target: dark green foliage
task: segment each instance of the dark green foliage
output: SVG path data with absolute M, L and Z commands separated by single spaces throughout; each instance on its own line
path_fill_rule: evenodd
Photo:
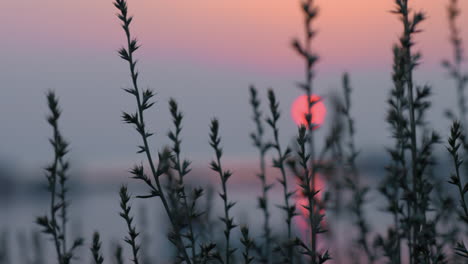
M 58 122 L 61 115 L 58 99 L 53 91 L 47 92 L 47 100 L 50 113 L 47 117 L 47 121 L 51 126 L 53 130 L 53 135 L 50 142 L 54 150 L 54 159 L 51 165 L 46 168 L 46 176 L 48 183 L 48 190 L 50 194 L 50 210 L 49 214 L 41 217 L 37 217 L 36 222 L 42 229 L 43 233 L 50 235 L 53 239 L 57 257 L 57 263 L 62 264 L 68 264 L 74 256 L 75 249 L 83 244 L 83 239 L 79 238 L 74 240 L 72 245 L 69 249 L 66 244 L 67 240 L 66 226 L 67 222 L 67 212 L 68 202 L 66 198 L 67 189 L 66 184 L 67 178 L 68 164 L 65 160 L 65 156 L 68 152 L 68 144 L 63 138 L 58 126 Z
M 312 187 L 312 170 L 317 169 L 314 167 L 309 169 L 310 156 L 305 149 L 308 142 L 307 129 L 303 124 L 298 129 L 298 134 L 296 141 L 298 148 L 296 152 L 297 163 L 299 164 L 299 169 L 295 168 L 295 165 L 290 165 L 294 170 L 296 176 L 299 180 L 299 186 L 301 189 L 301 195 L 307 199 L 307 205 L 302 205 L 308 212 L 307 218 L 311 237 L 310 236 L 311 241 L 315 238 L 314 235 L 326 232 L 326 230 L 322 228 L 321 223 L 324 217 L 324 214 L 320 213 L 320 209 L 315 208 L 314 206 L 318 207 L 319 201 L 316 197 L 321 190 L 314 190 Z M 321 256 L 313 247 L 313 243 L 308 246 L 297 238 L 298 244 L 302 250 L 301 253 L 308 256 L 311 260 L 311 262 L 320 263 Z M 325 257 L 323 260 L 326 261 Z
M 450 136 L 448 140 L 449 145 L 447 148 L 452 157 L 455 169 L 455 173 L 451 175 L 449 183 L 457 187 L 459 196 L 459 202 L 461 209 L 459 212 L 459 216 L 463 223 L 464 222 L 465 226 L 468 226 L 468 208 L 467 203 L 465 197 L 468 192 L 468 183 L 463 183 L 462 176 L 461 178 L 460 168 L 464 161 L 460 158 L 459 149 L 461 145 L 461 138 L 462 132 L 460 123 L 454 122 L 452 126 Z M 468 253 L 465 246 L 464 246 L 463 242 L 460 242 L 455 249 L 457 254 L 464 257 L 468 258 Z
M 314 67 L 320 57 L 312 51 L 311 43 L 315 36 L 316 32 L 313 23 L 318 15 L 319 11 L 315 0 L 305 0 L 301 2 L 301 8 L 304 18 L 304 43 L 297 39 L 294 39 L 292 45 L 294 50 L 303 58 L 305 67 L 305 77 L 304 81 L 298 83 L 298 87 L 307 94 L 308 108 L 308 113 L 305 114 L 305 119 L 307 124 L 308 134 L 309 134 L 307 138 L 309 147 L 308 152 L 310 163 L 310 168 L 306 170 L 309 175 L 305 178 L 307 181 L 307 188 L 311 189 L 308 193 L 312 193 L 314 196 L 318 191 L 316 188 L 316 174 L 318 169 L 315 150 L 314 131 L 317 125 L 312 123 L 312 107 L 316 102 L 311 99 L 314 91 L 312 82 L 314 77 Z M 309 194 L 308 198 L 310 219 L 309 219 L 311 230 L 310 249 L 316 256 L 317 249 L 317 234 L 322 232 L 318 228 L 323 217 L 319 212 L 319 207 L 313 197 Z M 312 257 L 309 263 L 314 264 L 318 263 L 316 257 Z M 305 163 L 303 167 L 308 168 Z
M 234 222 L 234 219 L 230 215 L 230 211 L 235 204 L 235 202 L 229 201 L 227 190 L 227 184 L 229 179 L 232 175 L 232 172 L 228 170 L 224 170 L 221 163 L 221 159 L 223 151 L 221 147 L 220 148 L 221 139 L 219 136 L 219 123 L 217 119 L 213 119 L 211 122 L 210 131 L 210 145 L 213 149 L 215 153 L 215 159 L 209 164 L 212 170 L 219 174 L 221 181 L 222 191 L 219 195 L 223 201 L 224 211 L 224 216 L 220 217 L 221 221 L 225 224 L 225 228 L 224 232 L 226 243 L 225 256 L 224 263 L 228 264 L 232 262 L 231 261 L 232 256 L 236 250 L 236 248 L 230 248 L 230 241 L 231 231 L 237 226 Z
M 451 61 L 446 59 L 442 61 L 442 65 L 447 71 L 450 77 L 454 80 L 456 87 L 459 118 L 458 118 L 465 127 L 467 119 L 466 115 L 467 111 L 465 93 L 465 89 L 468 84 L 468 73 L 462 72 L 462 65 L 464 61 L 463 46 L 463 41 L 461 37 L 461 30 L 457 24 L 457 21 L 461 14 L 461 11 L 458 0 L 449 0 L 449 4 L 447 7 L 447 14 L 449 25 L 450 38 L 449 39 L 453 49 L 453 56 Z M 447 115 L 453 119 L 456 119 L 454 114 L 451 110 L 447 110 Z
M 100 240 L 100 236 L 98 232 L 94 232 L 92 242 L 92 246 L 90 249 L 92 253 L 94 262 L 96 264 L 102 264 L 104 261 L 101 251 L 101 246 L 102 242 Z
M 372 248 L 368 242 L 368 238 L 370 234 L 370 229 L 369 224 L 365 216 L 364 206 L 366 202 L 366 196 L 368 196 L 369 188 L 360 186 L 350 178 L 346 178 L 346 187 L 351 191 L 352 195 L 352 199 L 348 205 L 349 209 L 353 215 L 354 220 L 354 224 L 358 230 L 358 237 L 356 240 L 357 245 L 363 250 L 367 258 L 369 263 L 374 263 L 376 259 L 376 255 L 372 252 Z
M 455 83 L 457 101 L 458 111 L 458 115 L 451 109 L 446 110 L 447 117 L 453 121 L 458 120 L 464 128 L 468 127 L 467 118 L 467 110 L 465 91 L 468 84 L 468 72 L 463 72 L 463 65 L 465 62 L 462 34 L 462 30 L 458 24 L 459 19 L 462 11 L 458 0 L 449 0 L 449 4 L 447 7 L 447 13 L 450 35 L 449 40 L 452 47 L 452 59 L 444 59 L 442 62 L 442 66 L 447 72 L 449 76 Z M 465 154 L 468 153 L 468 141 L 464 131 L 460 138 L 463 144 L 462 144 Z M 468 179 L 468 163 L 464 163 L 465 179 Z M 468 157 L 464 156 L 464 160 Z
M 127 47 L 119 49 L 119 54 L 122 59 L 128 62 L 132 81 L 132 87 L 124 90 L 136 98 L 137 110 L 135 113 L 129 113 L 123 112 L 122 117 L 124 122 L 133 125 L 141 137 L 142 143 L 139 147 L 138 153 L 145 153 L 153 177 L 153 181 L 144 173 L 143 166 L 135 166 L 132 172 L 135 178 L 144 181 L 146 185 L 151 189 L 148 195 L 137 196 L 140 198 L 146 198 L 159 197 L 163 205 L 171 223 L 173 230 L 169 235 L 169 240 L 178 248 L 178 254 L 188 263 L 192 263 L 183 243 L 179 224 L 174 210 L 171 210 L 169 202 L 172 193 L 167 196 L 164 192 L 160 179 L 160 176 L 169 172 L 172 155 L 171 151 L 166 149 L 159 153 L 159 163 L 156 168 L 149 146 L 148 140 L 153 134 L 146 129 L 144 118 L 144 112 L 155 104 L 151 101 L 155 93 L 151 90 L 140 90 L 138 84 L 138 72 L 136 68 L 137 61 L 133 57 L 139 46 L 136 39 L 132 38 L 130 30 L 130 25 L 133 19 L 128 13 L 128 7 L 125 0 L 117 0 L 113 3 L 119 11 L 118 17 L 121 21 L 125 34 L 127 42 Z
M 199 188 L 193 190 L 189 197 L 186 193 L 186 187 L 184 182 L 184 178 L 191 170 L 190 165 L 190 161 L 181 159 L 181 140 L 180 136 L 182 129 L 183 114 L 179 110 L 177 102 L 173 99 L 170 99 L 169 104 L 170 112 L 173 120 L 174 130 L 168 133 L 168 137 L 172 141 L 173 145 L 171 150 L 173 154 L 171 158 L 172 169 L 176 171 L 178 175 L 177 181 L 175 184 L 174 194 L 176 194 L 176 206 L 173 210 L 177 216 L 178 221 L 177 228 L 182 237 L 186 238 L 190 242 L 184 247 L 191 249 L 191 256 L 193 263 L 198 263 L 197 254 L 197 238 L 194 232 L 194 226 L 193 222 L 202 214 L 196 210 L 196 204 L 198 200 L 203 194 L 203 189 Z M 186 233 L 182 233 L 182 229 L 187 229 Z
M 242 226 L 241 229 L 242 236 L 241 238 L 241 242 L 244 246 L 244 251 L 242 254 L 244 259 L 244 263 L 247 264 L 251 263 L 254 259 L 254 257 L 250 255 L 250 251 L 253 246 L 254 242 L 252 240 L 249 236 L 249 230 L 247 226 Z
M 220 254 L 216 250 L 216 244 L 212 243 L 205 243 L 200 246 L 200 263 L 204 264 L 207 263 L 211 263 L 211 261 L 217 261 L 221 263 L 223 263 L 223 260 Z
M 273 167 L 274 167 L 280 170 L 281 176 L 278 180 L 283 188 L 283 193 L 284 205 L 277 206 L 285 212 L 286 216 L 287 232 L 287 236 L 288 240 L 292 240 L 292 221 L 293 217 L 297 215 L 296 210 L 296 206 L 289 201 L 295 193 L 295 191 L 289 191 L 288 182 L 286 172 L 285 164 L 291 153 L 291 151 L 288 146 L 283 152 L 279 139 L 279 132 L 278 121 L 281 115 L 279 108 L 279 103 L 276 99 L 275 93 L 272 89 L 268 89 L 268 93 L 269 107 L 271 116 L 266 119 L 267 124 L 270 126 L 273 132 L 273 140 L 271 144 L 272 148 L 276 151 L 276 158 L 273 158 Z M 293 250 L 292 246 L 290 246 L 287 251 L 287 261 L 293 262 Z M 291 245 L 289 242 L 284 245 Z
M 327 261 L 332 259 L 328 251 L 328 250 L 321 254 L 311 250 L 305 243 L 300 240 L 301 239 L 296 238 L 293 243 L 296 247 L 300 248 L 300 252 L 304 255 L 305 255 L 309 256 L 311 260 L 315 261 L 315 263 L 321 264 L 327 262 Z
M 271 251 L 272 237 L 270 223 L 270 214 L 268 192 L 274 185 L 267 182 L 266 171 L 266 154 L 271 145 L 264 141 L 264 124 L 263 115 L 260 108 L 261 103 L 257 91 L 254 86 L 250 86 L 250 105 L 252 106 L 253 112 L 252 120 L 255 122 L 256 130 L 250 134 L 253 145 L 258 149 L 259 157 L 260 172 L 257 175 L 261 182 L 261 194 L 258 198 L 258 207 L 262 210 L 264 217 L 263 230 L 264 246 L 261 250 L 261 263 L 269 263 Z
M 132 260 L 135 264 L 139 263 L 138 259 L 138 254 L 140 247 L 136 240 L 139 234 L 136 230 L 136 228 L 133 224 L 133 218 L 130 213 L 132 207 L 129 205 L 130 197 L 126 186 L 122 185 L 119 192 L 120 198 L 120 204 L 121 210 L 120 215 L 125 221 L 127 226 L 128 232 L 128 236 L 123 240 L 131 246 L 132 254 L 133 259 Z
M 391 165 L 387 167 L 388 175 L 382 184 L 380 190 L 390 203 L 386 210 L 392 214 L 394 219 L 394 227 L 389 231 L 386 241 L 381 237 L 376 240 L 376 245 L 382 248 L 391 263 L 400 263 L 402 255 L 401 251 L 403 245 L 409 249 L 409 263 L 441 263 L 444 257 L 440 253 L 440 245 L 438 241 L 437 218 L 431 218 L 429 214 L 432 210 L 433 188 L 434 179 L 431 174 L 434 165 L 433 150 L 434 146 L 439 143 L 439 136 L 430 130 L 424 119 L 425 114 L 430 105 L 428 98 L 431 94 L 430 87 L 426 86 L 420 87 L 414 85 L 413 74 L 415 67 L 419 64 L 420 54 L 411 52 L 414 45 L 414 35 L 419 32 L 419 25 L 425 18 L 425 14 L 421 12 L 410 13 L 409 0 L 395 0 L 396 9 L 392 12 L 398 15 L 403 25 L 403 32 L 398 43 L 394 48 L 394 56 L 393 77 L 394 87 L 388 100 L 390 107 L 387 118 L 392 130 L 392 134 L 396 142 L 394 148 L 388 150 L 392 159 Z M 407 244 L 403 244 L 403 239 L 407 240 Z
M 465 196 L 468 191 L 468 183 L 463 183 L 466 181 L 468 173 L 468 163 L 463 164 L 465 168 L 464 173 L 460 172 L 461 165 L 464 163 L 462 159 L 466 159 L 468 151 L 468 146 L 466 134 L 467 120 L 467 110 L 465 94 L 465 90 L 468 84 L 468 73 L 462 71 L 462 64 L 466 61 L 464 60 L 463 41 L 461 35 L 461 30 L 457 24 L 457 20 L 460 18 L 461 12 L 458 0 L 450 0 L 447 8 L 450 36 L 450 42 L 452 46 L 453 55 L 452 60 L 443 60 L 442 65 L 448 72 L 450 77 L 454 80 L 456 87 L 458 102 L 458 108 L 459 116 L 457 119 L 452 111 L 447 111 L 449 117 L 454 120 L 460 120 L 453 122 L 450 136 L 448 140 L 449 145 L 448 150 L 452 157 L 455 169 L 455 173 L 451 175 L 449 183 L 457 187 L 459 203 L 461 210 L 458 210 L 458 215 L 464 224 L 465 230 L 468 225 L 468 211 Z M 468 258 L 468 252 L 463 242 L 459 242 L 456 246 L 455 250 L 458 255 L 463 257 Z M 459 148 L 462 147 L 463 151 Z
M 352 89 L 350 85 L 349 75 L 345 73 L 342 80 L 343 86 L 344 103 L 340 110 L 344 118 L 346 125 L 347 136 L 348 140 L 346 144 L 347 147 L 343 154 L 345 162 L 345 186 L 350 192 L 352 197 L 347 205 L 347 207 L 352 214 L 353 218 L 353 223 L 356 227 L 359 235 L 356 240 L 356 243 L 366 256 L 369 263 L 375 263 L 376 257 L 368 241 L 370 234 L 370 226 L 366 218 L 364 208 L 368 194 L 370 190 L 369 187 L 363 185 L 357 166 L 355 161 L 359 153 L 356 149 L 354 139 L 355 131 L 354 124 L 354 120 L 351 114 L 351 97 Z
M 384 209 L 393 215 L 393 228 L 389 229 L 386 236 L 386 241 L 381 237 L 376 239 L 375 244 L 384 250 L 384 256 L 388 257 L 392 264 L 400 263 L 401 254 L 400 217 L 404 214 L 402 201 L 402 192 L 399 187 L 406 186 L 408 175 L 408 168 L 405 149 L 409 144 L 409 139 L 408 118 L 402 114 L 408 109 L 408 102 L 406 98 L 406 93 L 404 85 L 404 75 L 402 55 L 401 49 L 395 45 L 393 49 L 393 56 L 394 60 L 393 69 L 393 81 L 394 85 L 388 100 L 390 106 L 387 116 L 387 122 L 389 123 L 393 138 L 395 139 L 395 147 L 387 149 L 392 159 L 392 163 L 386 168 L 387 174 L 385 178 L 381 183 L 379 188 L 380 192 L 384 195 L 389 205 Z M 405 233 L 410 232 L 406 228 Z

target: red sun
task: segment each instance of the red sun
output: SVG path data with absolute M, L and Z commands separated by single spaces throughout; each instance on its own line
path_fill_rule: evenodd
M 309 113 L 308 108 L 309 105 L 307 101 L 308 97 L 307 95 L 302 95 L 297 98 L 293 103 L 291 109 L 291 114 L 294 121 L 297 125 L 303 125 L 307 126 L 306 115 Z M 315 129 L 319 128 L 323 123 L 325 119 L 326 113 L 326 108 L 321 97 L 315 94 L 310 97 L 313 104 L 311 108 L 312 118 L 312 123 L 316 126 Z

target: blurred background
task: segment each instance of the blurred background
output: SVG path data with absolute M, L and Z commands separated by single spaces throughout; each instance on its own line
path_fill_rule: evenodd
M 48 200 L 43 169 L 51 161 L 53 153 L 48 141 L 52 131 L 45 121 L 47 111 L 45 92 L 52 88 L 59 95 L 63 111 L 61 127 L 65 136 L 71 143 L 70 159 L 72 164 L 72 226 L 89 240 L 92 231 L 99 228 L 109 240 L 121 241 L 124 224 L 118 217 L 118 186 L 128 181 L 130 166 L 145 159 L 136 153 L 139 138 L 133 129 L 121 122 L 121 111 L 134 111 L 134 101 L 122 89 L 131 86 L 127 65 L 116 54 L 125 40 L 111 0 L 64 1 L 60 0 L 17 0 L 2 2 L 0 21 L 0 86 L 0 230 L 4 229 L 12 237 L 28 236 L 36 228 L 33 224 L 35 216 L 44 214 Z M 133 32 L 142 45 L 138 53 L 141 86 L 153 88 L 157 93 L 157 104 L 147 116 L 150 129 L 156 133 L 151 142 L 153 150 L 160 150 L 170 142 L 166 136 L 171 124 L 167 101 L 172 97 L 176 99 L 185 115 L 182 146 L 184 157 L 192 161 L 194 170 L 188 177 L 197 185 L 218 184 L 218 178 L 207 169 L 213 154 L 208 144 L 209 121 L 215 116 L 220 119 L 226 163 L 234 172 L 233 198 L 240 203 L 235 212 L 245 221 L 255 222 L 256 197 L 261 187 L 255 175 L 257 168 L 257 153 L 248 135 L 254 129 L 248 98 L 248 87 L 252 84 L 258 88 L 265 104 L 267 88 L 273 88 L 277 93 L 283 115 L 280 124 L 282 142 L 289 143 L 297 131 L 290 113 L 292 102 L 302 93 L 294 84 L 303 79 L 303 63 L 290 47 L 292 38 L 303 36 L 299 1 L 274 0 L 236 1 L 199 0 L 195 1 L 148 0 L 133 0 L 129 3 L 130 13 L 134 15 Z M 330 97 L 341 90 L 341 77 L 344 72 L 349 72 L 354 90 L 352 112 L 356 121 L 356 143 L 360 152 L 358 163 L 369 183 L 374 183 L 382 176 L 387 157 L 385 149 L 392 142 L 385 119 L 387 96 L 391 87 L 392 46 L 398 39 L 401 29 L 398 19 L 389 12 L 393 9 L 393 1 L 375 0 L 319 0 L 320 14 L 316 26 L 319 33 L 312 46 L 320 56 L 314 83 L 315 93 L 323 97 L 326 108 L 331 109 Z M 423 32 L 417 36 L 416 47 L 424 56 L 416 74 L 416 84 L 433 86 L 432 107 L 428 118 L 436 131 L 446 138 L 451 123 L 444 116 L 445 109 L 452 108 L 456 101 L 454 85 L 440 65 L 441 59 L 452 57 L 446 14 L 447 1 L 413 0 L 413 9 L 427 11 L 428 20 L 423 23 Z M 154 203 L 137 201 L 134 206 L 154 217 L 158 223 L 151 223 L 152 232 L 165 232 L 163 215 Z M 468 38 L 468 1 L 460 1 L 464 15 L 459 19 L 464 40 Z M 320 145 L 329 129 L 332 115 L 327 115 L 323 125 L 317 132 Z M 442 143 L 438 149 L 442 166 L 449 160 Z M 130 190 L 138 195 L 141 185 L 130 182 Z M 271 195 L 280 203 L 280 189 L 277 185 Z M 166 244 L 164 236 L 153 241 L 156 246 Z M 277 212 L 274 219 L 280 224 L 282 214 Z M 372 219 L 377 222 L 380 218 L 377 212 Z M 381 200 L 375 192 L 375 201 Z M 270 180 L 275 180 L 273 171 Z

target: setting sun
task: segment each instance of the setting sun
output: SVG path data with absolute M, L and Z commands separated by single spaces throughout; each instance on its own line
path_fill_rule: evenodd
M 307 95 L 302 95 L 297 98 L 293 103 L 291 109 L 291 114 L 294 122 L 298 125 L 307 125 L 307 122 L 305 116 L 308 112 L 308 108 Z M 318 129 L 322 125 L 325 119 L 326 115 L 326 108 L 321 97 L 317 95 L 311 95 L 311 101 L 314 102 L 313 106 L 311 107 L 312 111 L 312 122 Z

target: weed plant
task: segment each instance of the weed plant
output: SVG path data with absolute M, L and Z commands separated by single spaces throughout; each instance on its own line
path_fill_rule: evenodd
M 48 184 L 47 188 L 50 194 L 50 206 L 48 215 L 37 217 L 36 222 L 42 229 L 44 233 L 48 235 L 52 238 L 57 255 L 57 263 L 62 264 L 69 264 L 74 256 L 75 250 L 83 244 L 83 238 L 75 238 L 71 247 L 67 247 L 68 236 L 67 235 L 67 221 L 68 223 L 67 209 L 69 205 L 67 198 L 68 188 L 66 185 L 68 178 L 68 172 L 69 164 L 66 159 L 66 155 L 68 151 L 68 144 L 63 137 L 59 129 L 58 122 L 61 115 L 61 111 L 59 107 L 58 99 L 53 91 L 47 92 L 47 100 L 50 113 L 47 120 L 53 130 L 53 135 L 50 141 L 54 151 L 54 158 L 52 163 L 46 169 L 46 176 Z
M 352 104 L 351 98 L 352 90 L 349 75 L 345 73 L 342 79 L 343 87 L 344 103 L 340 109 L 345 121 L 345 131 L 347 131 L 346 139 L 347 137 L 346 149 L 342 155 L 345 161 L 344 168 L 345 166 L 345 189 L 348 189 L 351 193 L 351 198 L 347 206 L 353 217 L 356 230 L 358 230 L 358 236 L 355 241 L 359 249 L 363 251 L 356 254 L 358 256 L 364 253 L 367 259 L 367 263 L 373 264 L 377 258 L 372 246 L 369 242 L 371 230 L 369 222 L 366 217 L 365 212 L 365 207 L 370 189 L 369 187 L 364 185 L 357 167 L 356 162 L 359 152 L 356 148 L 354 137 L 355 133 L 354 119 L 351 114 L 351 108 Z
M 433 164 L 432 150 L 435 144 L 439 143 L 439 136 L 430 129 L 424 118 L 426 112 L 430 105 L 428 98 L 432 92 L 429 86 L 415 86 L 413 77 L 415 68 L 419 63 L 421 55 L 413 51 L 414 43 L 414 35 L 420 32 L 420 24 L 425 20 L 426 16 L 423 12 L 411 12 L 408 0 L 395 0 L 396 8 L 393 12 L 400 18 L 403 28 L 399 43 L 394 46 L 394 71 L 393 75 L 394 87 L 391 92 L 389 100 L 390 109 L 388 113 L 387 120 L 391 127 L 393 136 L 395 140 L 395 147 L 388 150 L 393 161 L 388 167 L 388 177 L 382 186 L 381 191 L 390 203 L 386 210 L 394 216 L 394 228 L 389 230 L 385 243 L 379 238 L 378 243 L 392 263 L 399 263 L 403 261 L 402 247 L 407 248 L 409 253 L 409 263 L 439 263 L 444 258 L 437 250 L 437 236 L 436 223 L 428 216 L 431 205 L 431 192 L 433 188 L 433 179 L 428 171 Z
M 452 60 L 446 59 L 442 60 L 442 65 L 447 71 L 449 75 L 454 82 L 456 87 L 457 102 L 458 108 L 458 118 L 465 127 L 467 110 L 465 94 L 465 89 L 468 84 L 468 73 L 464 73 L 462 70 L 462 66 L 464 59 L 463 41 L 461 35 L 461 30 L 457 23 L 457 21 L 461 14 L 461 11 L 458 0 L 450 0 L 447 9 L 447 13 L 450 35 L 449 39 L 452 47 Z M 455 114 L 452 110 L 447 110 L 447 115 L 453 119 L 457 119 Z
M 287 236 L 288 242 L 292 241 L 292 225 L 293 217 L 297 215 L 295 205 L 291 205 L 291 198 L 295 192 L 288 189 L 288 178 L 286 174 L 286 161 L 291 153 L 291 151 L 289 147 L 283 150 L 279 140 L 279 134 L 278 121 L 280 117 L 279 103 L 277 102 L 275 94 L 273 90 L 269 90 L 268 93 L 269 106 L 271 115 L 266 121 L 273 131 L 273 141 L 272 146 L 278 155 L 273 160 L 273 167 L 280 169 L 281 178 L 277 179 L 283 188 L 283 193 L 284 205 L 278 207 L 285 212 L 286 216 Z M 293 262 L 293 248 L 291 243 L 286 243 L 287 247 L 287 254 L 284 255 L 284 262 Z
M 455 173 L 452 174 L 450 178 L 449 183 L 456 187 L 459 195 L 460 207 L 458 214 L 460 218 L 465 225 L 468 225 L 468 209 L 467 202 L 465 197 L 468 192 L 468 183 L 463 183 L 461 176 L 460 167 L 463 163 L 463 161 L 460 157 L 459 153 L 459 149 L 462 144 L 461 141 L 462 132 L 460 123 L 454 122 L 452 126 L 450 136 L 448 140 L 449 145 L 447 148 L 452 157 L 455 170 Z M 459 242 L 455 248 L 457 254 L 463 257 L 468 258 L 468 251 L 463 241 Z
M 264 138 L 264 123 L 263 114 L 261 110 L 261 102 L 258 96 L 257 90 L 254 86 L 250 86 L 250 104 L 253 110 L 253 114 L 252 118 L 256 126 L 256 130 L 250 134 L 253 145 L 257 148 L 259 155 L 259 168 L 260 170 L 257 176 L 260 180 L 261 184 L 261 196 L 258 197 L 258 207 L 262 210 L 264 219 L 263 226 L 263 248 L 260 249 L 261 261 L 263 263 L 269 263 L 271 251 L 272 237 L 270 223 L 270 217 L 271 215 L 269 206 L 268 191 L 274 186 L 272 183 L 268 183 L 266 172 L 266 155 L 271 146 Z
M 92 245 L 91 250 L 93 257 L 94 263 L 97 264 L 102 264 L 104 261 L 101 251 L 101 245 L 100 236 L 98 232 L 95 232 L 93 235 L 93 241 Z
M 235 203 L 235 202 L 230 201 L 227 190 L 228 181 L 232 175 L 232 172 L 228 170 L 224 170 L 221 161 L 222 156 L 223 152 L 222 148 L 220 147 L 221 139 L 219 136 L 219 123 L 217 119 L 213 119 L 211 123 L 210 130 L 210 145 L 213 149 L 215 153 L 215 158 L 210 164 L 211 169 L 217 173 L 220 177 L 222 190 L 219 194 L 223 202 L 224 216 L 221 216 L 220 219 L 225 225 L 224 233 L 225 237 L 225 258 L 221 262 L 229 264 L 236 249 L 231 248 L 231 234 L 233 229 L 237 226 L 234 221 L 233 216 L 232 218 L 230 212 Z

